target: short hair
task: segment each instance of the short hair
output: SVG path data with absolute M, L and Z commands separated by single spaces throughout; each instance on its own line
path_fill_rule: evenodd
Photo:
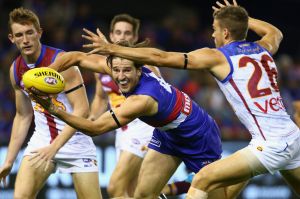
M 123 40 L 121 40 L 115 44 L 125 47 L 138 48 L 143 47 L 147 47 L 149 44 L 149 40 L 146 40 L 142 42 L 135 44 L 134 44 L 129 41 Z M 109 67 L 112 68 L 112 62 L 114 58 L 119 57 L 114 55 L 110 55 L 106 58 L 106 62 Z M 135 67 L 138 68 L 140 68 L 145 64 L 141 63 L 140 63 L 133 61 Z
M 248 30 L 248 23 L 249 17 L 247 12 L 243 7 L 239 6 L 226 6 L 217 11 L 213 14 L 214 19 L 219 21 L 220 26 L 223 28 L 227 28 L 229 31 L 233 40 L 242 40 L 246 38 Z
M 18 8 L 16 8 L 12 11 L 9 14 L 9 18 L 8 25 L 9 33 L 12 33 L 12 31 L 11 27 L 13 23 L 26 24 L 33 24 L 36 29 L 36 30 L 40 31 L 41 29 L 39 19 L 35 13 L 28 9 L 26 9 L 22 7 Z
M 115 24 L 118 22 L 122 22 L 120 21 L 126 22 L 132 25 L 133 29 L 133 32 L 136 37 L 138 34 L 139 29 L 140 25 L 140 20 L 131 16 L 128 14 L 120 14 L 115 16 L 114 17 L 111 22 L 110 25 L 110 32 L 113 32 Z

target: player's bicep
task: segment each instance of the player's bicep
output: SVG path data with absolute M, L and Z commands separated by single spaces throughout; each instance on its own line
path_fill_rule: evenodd
M 10 70 L 10 77 L 11 83 L 13 87 L 15 94 L 16 111 L 17 115 L 24 117 L 32 117 L 33 113 L 33 112 L 30 99 L 26 96 L 24 92 L 17 86 L 14 73 L 13 66 L 12 66 Z
M 110 69 L 107 65 L 106 61 L 106 57 L 101 55 L 98 55 L 92 54 L 90 55 L 85 55 L 84 59 L 82 59 L 81 63 L 80 61 L 80 65 L 85 68 L 94 72 L 105 74 L 111 74 L 111 70 Z
M 221 53 L 216 50 L 207 48 L 204 48 L 189 52 L 187 55 L 187 68 L 190 69 L 210 69 L 211 67 L 219 65 L 220 63 L 219 64 L 221 57 Z
M 276 29 L 275 29 L 268 34 L 264 36 L 258 41 L 255 42 L 257 43 L 261 46 L 268 50 L 272 55 L 276 53 L 278 50 L 283 37 L 283 36 L 280 30 Z
M 20 116 L 25 117 L 29 117 L 31 118 L 33 114 L 33 112 L 30 99 L 19 89 L 16 89 L 15 92 L 16 111 L 16 113 Z
M 89 106 L 86 91 L 82 77 L 78 67 L 72 67 L 62 73 L 66 82 L 64 91 L 69 101 L 73 108 L 84 110 L 84 112 L 88 112 Z
M 94 125 L 95 131 L 100 132 L 106 132 L 123 126 L 129 123 L 140 116 L 151 115 L 155 114 L 157 111 L 157 105 L 155 101 L 150 97 L 148 96 L 139 95 L 137 96 L 132 96 L 128 98 L 124 101 L 120 107 L 111 109 L 112 110 L 107 111 L 103 114 L 96 120 L 94 121 Z
M 139 117 L 143 116 L 152 115 L 156 113 L 157 111 L 156 103 L 151 97 L 144 95 L 134 95 L 136 96 L 131 96 L 124 101 L 120 107 L 113 109 L 113 110 L 121 125 L 127 124 L 128 123 Z
M 255 42 L 264 48 L 273 55 L 274 54 L 276 53 L 279 47 L 279 43 L 274 42 L 269 40 L 265 38 L 263 39 Z

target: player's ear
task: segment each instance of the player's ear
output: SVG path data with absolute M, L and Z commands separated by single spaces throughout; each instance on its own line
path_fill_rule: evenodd
M 133 41 L 133 43 L 136 43 L 138 40 L 138 35 L 135 35 Z
M 113 36 L 113 32 L 110 32 L 109 36 L 110 40 L 110 41 L 114 43 Z
M 8 39 L 13 43 L 15 43 L 13 35 L 11 34 L 12 33 L 8 34 Z
M 142 73 L 142 67 L 136 67 L 138 77 L 139 76 L 140 77 Z
M 43 31 L 43 29 L 41 28 L 38 30 L 39 38 L 41 38 Z
M 224 28 L 223 31 L 223 35 L 225 39 L 228 39 L 230 37 L 230 33 L 228 29 L 226 28 Z

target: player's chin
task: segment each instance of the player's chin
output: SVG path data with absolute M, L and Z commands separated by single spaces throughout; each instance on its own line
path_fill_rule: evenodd
M 130 88 L 128 87 L 123 88 L 125 87 L 119 89 L 122 91 L 120 92 L 125 93 L 129 93 L 130 92 Z
M 22 52 L 23 55 L 30 56 L 34 54 L 34 51 L 30 49 L 23 49 Z

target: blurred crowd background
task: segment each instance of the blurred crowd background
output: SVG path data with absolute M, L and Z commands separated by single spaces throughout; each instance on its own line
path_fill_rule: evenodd
M 8 13 L 14 8 L 21 6 L 31 9 L 36 12 L 40 19 L 41 25 L 44 31 L 42 38 L 42 43 L 68 51 L 73 50 L 83 50 L 81 46 L 85 42 L 81 37 L 83 27 L 94 31 L 98 26 L 104 34 L 108 35 L 109 22 L 115 14 L 128 13 L 137 18 L 141 19 L 140 41 L 150 37 L 152 46 L 171 51 L 191 51 L 203 47 L 214 47 L 213 41 L 211 37 L 212 31 L 211 25 L 212 21 L 212 11 L 211 7 L 215 1 L 179 0 L 161 0 L 143 1 L 133 0 L 87 1 L 79 0 L 75 1 L 69 0 L 46 1 L 38 0 L 17 1 L 11 0 L 0 0 L 0 16 L 1 20 L 0 43 L 0 120 L 0 145 L 8 145 L 15 110 L 13 90 L 10 85 L 9 74 L 10 65 L 18 53 L 16 49 L 7 38 L 7 30 Z M 289 113 L 293 113 L 291 102 L 295 99 L 300 98 L 300 38 L 300 27 L 296 16 L 300 5 L 300 1 L 295 0 L 251 1 L 240 0 L 239 3 L 249 11 L 250 16 L 256 17 L 272 23 L 283 31 L 284 39 L 279 51 L 275 57 L 279 72 L 279 83 L 284 101 Z M 215 118 L 220 126 L 224 140 L 249 140 L 249 135 L 236 117 L 212 78 L 203 72 L 180 71 L 171 69 L 161 69 L 164 79 L 186 92 Z M 94 93 L 94 82 L 93 73 L 82 70 L 89 97 L 91 100 Z M 250 33 L 248 36 L 250 40 L 258 39 L 255 35 Z M 272 3 L 272 8 L 268 5 Z
M 186 52 L 205 47 L 215 47 L 212 38 L 212 11 L 211 7 L 216 2 L 212 0 L 201 1 L 197 0 L 153 0 L 149 1 L 135 0 L 116 0 L 102 1 L 91 0 L 87 1 L 79 0 L 58 0 L 54 1 L 46 0 L 0 0 L 0 115 L 0 149 L 2 161 L 4 160 L 15 113 L 14 95 L 9 78 L 9 69 L 12 62 L 18 54 L 17 50 L 10 42 L 7 37 L 8 33 L 7 23 L 8 19 L 8 14 L 12 9 L 22 6 L 33 10 L 39 17 L 43 31 L 42 43 L 51 46 L 57 47 L 67 51 L 74 50 L 84 51 L 81 45 L 85 42 L 81 37 L 83 27 L 95 31 L 97 27 L 107 36 L 109 32 L 109 24 L 114 15 L 122 13 L 127 13 L 141 20 L 140 41 L 150 37 L 152 46 L 169 51 L 181 51 Z M 274 56 L 280 73 L 278 78 L 282 97 L 288 111 L 292 117 L 293 111 L 292 102 L 300 98 L 300 29 L 298 13 L 300 6 L 300 0 L 250 0 L 252 1 L 242 0 L 238 2 L 249 11 L 250 16 L 270 22 L 282 30 L 284 37 L 279 52 Z M 232 152 L 245 145 L 250 138 L 249 134 L 236 117 L 212 77 L 204 72 L 187 71 L 161 68 L 164 79 L 186 92 L 212 115 L 219 124 L 224 142 L 224 150 Z M 294 198 L 278 175 L 272 176 L 256 177 L 252 184 L 244 191 L 243 198 Z M 104 153 L 109 146 L 113 145 L 114 139 L 113 133 L 95 137 L 95 143 Z M 94 75 L 88 71 L 82 71 L 89 99 L 92 100 L 94 93 Z M 74 195 L 67 197 L 65 188 L 59 197 L 52 192 L 48 198 L 73 198 Z M 248 36 L 251 41 L 258 39 L 256 35 L 250 32 Z M 113 157 L 109 155 L 104 159 L 103 164 L 109 163 Z M 100 178 L 101 184 L 105 184 L 105 176 L 101 174 Z M 13 183 L 7 193 L 12 198 Z M 2 192 L 0 198 L 10 198 Z M 107 176 L 107 182 L 109 178 L 108 172 L 103 171 Z M 106 169 L 113 167 L 107 164 Z M 18 172 L 16 167 L 14 173 Z

